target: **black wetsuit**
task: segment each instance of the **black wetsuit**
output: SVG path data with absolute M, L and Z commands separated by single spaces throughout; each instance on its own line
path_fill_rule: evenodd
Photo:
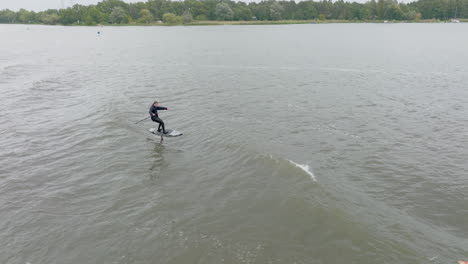
M 167 110 L 167 108 L 165 107 L 157 107 L 153 105 L 152 104 L 149 110 L 149 113 L 151 117 L 152 121 L 159 123 L 158 131 L 161 131 L 161 126 L 162 128 L 163 133 L 165 133 L 165 128 L 163 120 L 158 117 L 158 115 L 157 111 L 160 110 Z

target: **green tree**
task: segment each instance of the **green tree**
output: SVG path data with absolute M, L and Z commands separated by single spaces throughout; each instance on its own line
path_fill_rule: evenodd
M 375 15 L 373 15 L 373 13 L 372 9 L 368 6 L 364 6 L 364 7 L 360 9 L 361 19 L 365 20 L 374 19 L 375 19 Z
M 333 6 L 333 2 L 331 0 L 329 1 L 324 0 L 320 2 L 316 2 L 315 5 L 317 10 L 320 15 L 319 14 L 319 19 L 326 19 L 328 18 L 331 19 L 335 17 L 332 17 Z
M 205 16 L 205 19 L 206 21 L 209 14 L 209 8 L 205 3 L 205 1 L 190 0 L 186 0 L 184 1 L 185 7 L 189 9 L 192 16 L 196 18 L 200 16 Z
M 60 23 L 65 25 L 77 23 L 80 19 L 80 18 L 79 14 L 74 11 L 77 11 L 72 8 L 68 8 L 66 9 L 61 9 L 58 14 L 60 18 L 59 21 Z
M 281 1 L 279 2 L 283 8 L 282 12 L 281 13 L 281 19 L 286 20 L 296 19 L 295 16 L 297 15 L 295 11 L 298 9 L 295 1 Z
M 348 14 L 347 5 L 343 0 L 339 0 L 334 3 L 332 8 L 331 9 L 331 17 L 329 18 L 336 19 L 344 20 L 347 19 L 351 19 L 350 15 Z
M 170 9 L 172 12 L 173 13 L 177 15 L 183 15 L 183 14 L 186 10 L 186 8 L 184 4 L 184 2 L 174 1 L 172 2 L 170 2 Z
M 204 15 L 199 15 L 195 17 L 195 20 L 200 21 L 205 21 L 209 19 Z
M 14 23 L 16 22 L 17 14 L 13 11 L 7 9 L 5 10 L 0 10 L 0 23 Z
M 165 13 L 163 16 L 163 22 L 169 24 L 178 24 L 182 23 L 182 17 L 176 15 L 172 13 Z
M 384 0 L 378 0 L 376 11 L 377 11 L 377 15 L 378 19 L 383 19 L 384 17 Z
M 377 16 L 377 2 L 376 4 L 375 0 L 371 0 L 371 1 L 367 3 L 370 13 L 370 17 L 373 19 L 375 19 Z
M 39 22 L 44 24 L 53 25 L 57 24 L 59 22 L 60 18 L 58 14 L 52 14 L 42 13 L 38 15 L 39 19 L 38 17 Z
M 233 19 L 236 20 L 241 20 L 245 21 L 248 20 L 252 20 L 253 15 L 254 16 L 251 10 L 244 4 L 242 5 L 243 4 L 236 6 L 233 9 L 234 16 Z
M 193 19 L 192 14 L 191 15 L 190 11 L 185 11 L 182 16 L 183 22 L 185 24 L 191 23 Z
M 270 6 L 270 18 L 273 20 L 279 20 L 282 18 L 282 14 L 284 10 L 280 3 L 275 1 Z
M 128 14 L 131 16 L 133 20 L 138 20 L 140 17 L 140 11 L 144 9 L 147 9 L 146 3 L 140 2 L 136 2 L 138 3 L 129 3 L 128 6 Z
M 148 9 L 142 9 L 139 13 L 138 23 L 151 23 L 153 21 L 153 17 L 151 13 Z
M 97 4 L 97 8 L 102 12 L 109 15 L 114 11 L 114 8 L 119 7 L 120 7 L 125 10 L 129 9 L 128 8 L 128 4 L 122 1 L 118 0 L 103 0 Z
M 417 16 L 417 12 L 413 10 L 410 11 L 405 14 L 405 18 L 408 20 L 416 20 Z
M 109 17 L 110 16 L 106 14 L 101 11 L 95 6 L 92 6 L 88 9 L 87 14 L 87 20 L 90 20 L 87 22 L 95 23 L 93 24 L 105 23 L 108 21 Z
M 234 13 L 230 7 L 227 3 L 220 3 L 216 5 L 215 15 L 217 20 L 225 21 L 228 20 L 232 20 L 234 15 Z
M 17 13 L 17 21 L 21 23 L 28 24 L 28 23 L 32 23 L 34 20 L 35 13 L 24 9 L 20 9 Z
M 416 0 L 408 4 L 399 3 L 395 0 L 371 0 L 365 3 L 360 3 L 343 0 L 306 0 L 302 1 L 268 0 L 247 3 L 228 0 L 185 0 L 181 1 L 169 0 L 147 0 L 129 4 L 121 0 L 104 0 L 95 5 L 76 5 L 66 9 L 42 11 L 37 13 L 23 9 L 16 12 L 9 10 L 0 10 L 0 23 L 31 23 L 54 24 L 81 24 L 94 25 L 100 23 L 131 23 L 136 20 L 140 23 L 148 23 L 152 21 L 162 19 L 169 24 L 189 23 L 194 16 L 197 20 L 254 20 L 325 19 L 361 20 L 368 19 L 403 20 L 433 19 L 468 18 L 468 0 Z
M 396 1 L 390 0 L 382 0 L 383 1 L 382 8 L 380 19 L 396 20 L 400 20 L 404 19 L 404 15 L 400 7 Z M 380 3 L 381 0 L 380 0 L 379 1 L 379 5 Z
M 119 6 L 117 6 L 113 8 L 111 13 L 109 17 L 109 21 L 114 24 L 128 23 L 128 15 L 125 10 L 121 7 Z
M 304 2 L 299 2 L 297 5 L 296 12 L 295 10 L 293 19 L 315 19 L 319 16 L 317 10 L 314 5 L 314 2 L 310 1 L 302 1 Z
M 162 18 L 162 14 L 160 12 L 160 7 L 159 3 L 153 0 L 148 0 L 148 2 L 146 4 L 147 9 L 151 12 L 152 16 L 157 19 L 161 19 Z
M 386 7 L 384 18 L 386 19 L 397 20 L 402 20 L 404 19 L 404 15 L 402 11 L 398 5 L 389 5 L 387 9 Z
M 252 11 L 257 20 L 270 20 L 270 12 L 269 8 L 266 3 L 267 2 L 262 2 L 258 3 L 249 3 L 249 7 Z

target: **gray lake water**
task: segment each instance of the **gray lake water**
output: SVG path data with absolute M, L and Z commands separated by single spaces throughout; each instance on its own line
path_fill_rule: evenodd
M 446 264 L 468 259 L 468 24 L 313 24 L 307 25 L 177 27 L 56 27 L 0 24 L 0 264 L 92 264 L 97 263 L 124 264 L 246 263 L 250 264 L 421 263 Z M 146 116 L 150 105 L 155 98 L 171 110 L 160 113 L 167 126 L 183 132 L 183 137 L 161 140 L 147 131 L 155 124 L 148 120 L 134 124 Z

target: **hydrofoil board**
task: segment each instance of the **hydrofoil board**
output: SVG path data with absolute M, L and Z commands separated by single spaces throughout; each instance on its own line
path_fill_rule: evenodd
M 154 134 L 159 136 L 166 137 L 176 137 L 181 136 L 184 134 L 180 132 L 172 129 L 166 129 L 167 134 L 163 134 L 162 132 L 158 132 L 157 129 L 158 128 L 150 128 L 149 131 Z

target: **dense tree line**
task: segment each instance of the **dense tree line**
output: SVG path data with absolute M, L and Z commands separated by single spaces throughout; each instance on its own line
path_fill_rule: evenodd
M 181 23 L 189 23 L 195 20 L 201 21 L 212 20 L 228 21 L 226 20 L 242 21 L 259 20 L 263 21 L 284 20 L 405 20 L 432 19 L 447 20 L 453 18 L 468 18 L 468 0 L 420 0 L 407 4 L 399 3 L 395 0 L 374 0 L 364 3 L 325 0 L 319 1 L 277 1 L 273 0 L 247 3 L 224 0 L 187 0 L 181 1 L 159 0 L 150 0 L 146 2 L 128 3 L 118 0 L 105 0 L 97 4 L 86 6 L 77 4 L 72 7 L 58 10 L 52 9 L 40 12 L 35 12 L 22 9 L 16 12 L 8 10 L 0 10 L 0 23 L 47 24 L 61 24 L 65 25 L 78 24 L 90 25 L 105 24 L 153 23 L 161 21 L 174 24 Z

